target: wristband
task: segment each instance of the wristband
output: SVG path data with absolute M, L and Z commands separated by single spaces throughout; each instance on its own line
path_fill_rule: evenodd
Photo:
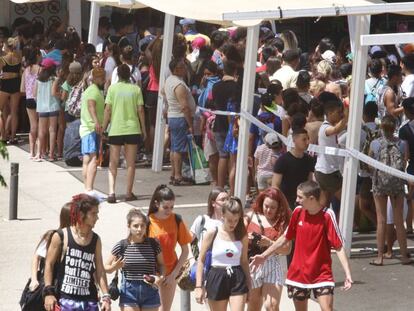
M 110 306 L 111 302 L 111 298 L 109 294 L 105 294 L 101 297 L 101 301 L 104 302 L 108 303 Z
M 203 288 L 203 286 L 195 286 L 195 288 Z
M 55 286 L 49 285 L 50 286 L 46 286 L 43 288 L 42 295 L 44 299 L 47 296 L 51 295 L 56 297 L 56 295 Z

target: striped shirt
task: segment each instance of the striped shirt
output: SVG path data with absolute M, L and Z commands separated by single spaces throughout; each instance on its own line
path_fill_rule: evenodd
M 154 244 L 150 242 L 148 237 L 144 242 L 140 243 L 132 243 L 128 245 L 126 249 L 123 257 L 125 258 L 125 264 L 122 270 L 124 277 L 128 280 L 143 280 L 143 275 L 148 274 L 148 275 L 153 274 L 152 275 L 156 274 L 157 268 L 157 263 L 156 256 L 161 253 L 161 249 L 159 243 L 156 239 Z M 113 248 L 111 252 L 115 257 L 119 257 L 123 255 L 121 255 L 121 240 Z

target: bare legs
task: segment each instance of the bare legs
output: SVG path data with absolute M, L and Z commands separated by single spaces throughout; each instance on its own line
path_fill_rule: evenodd
M 377 215 L 377 241 L 378 255 L 377 260 L 373 263 L 380 265 L 383 263 L 384 250 L 385 238 L 386 235 L 387 203 L 388 196 L 384 195 L 375 195 L 374 198 L 376 207 Z M 403 263 L 410 262 L 407 254 L 407 247 L 406 234 L 405 229 L 403 223 L 403 201 L 404 197 L 401 195 L 390 197 L 391 203 L 393 209 L 394 223 L 396 231 L 397 239 L 399 243 Z
M 36 143 L 38 131 L 38 115 L 35 109 L 26 109 L 28 114 L 30 126 L 29 141 L 29 147 L 30 157 L 35 157 L 36 151 Z
M 82 175 L 83 173 L 85 191 L 92 191 L 96 175 L 97 169 L 96 157 L 96 153 L 91 153 L 83 156 L 83 166 Z
M 126 193 L 129 197 L 132 193 L 134 183 L 135 175 L 135 158 L 137 151 L 137 144 L 124 144 L 125 152 L 125 156 L 127 167 L 127 191 Z M 109 193 L 110 195 L 115 193 L 115 186 L 117 174 L 117 170 L 118 166 L 121 149 L 122 145 L 110 145 L 110 151 L 109 174 Z

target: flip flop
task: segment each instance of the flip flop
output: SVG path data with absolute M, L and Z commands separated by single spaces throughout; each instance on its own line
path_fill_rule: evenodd
M 383 263 L 379 263 L 374 260 L 368 263 L 371 265 L 376 266 L 383 266 Z
M 406 262 L 403 262 L 400 264 L 405 265 L 410 265 L 414 263 L 412 260 L 410 260 Z
M 383 257 L 385 259 L 393 259 L 394 257 L 394 255 L 393 254 L 389 255 L 388 254 L 384 254 Z

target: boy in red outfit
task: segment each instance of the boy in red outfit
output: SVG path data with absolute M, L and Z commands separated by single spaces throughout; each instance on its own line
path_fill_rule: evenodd
M 353 282 L 351 275 L 349 263 L 343 245 L 343 241 L 336 221 L 334 212 L 330 209 L 322 207 L 319 201 L 321 191 L 319 185 L 313 181 L 308 181 L 299 185 L 297 191 L 297 201 L 299 205 L 293 212 L 289 225 L 285 233 L 264 252 L 254 257 L 250 265 L 255 269 L 263 263 L 267 257 L 275 253 L 280 248 L 288 244 L 291 240 L 295 239 L 295 252 L 287 274 L 286 282 L 289 298 L 293 298 L 296 311 L 307 310 L 308 300 L 312 291 L 323 311 L 333 310 L 333 294 L 335 284 L 333 278 L 332 268 L 331 249 L 335 249 L 345 273 L 345 280 L 343 289 L 347 290 L 351 288 Z

